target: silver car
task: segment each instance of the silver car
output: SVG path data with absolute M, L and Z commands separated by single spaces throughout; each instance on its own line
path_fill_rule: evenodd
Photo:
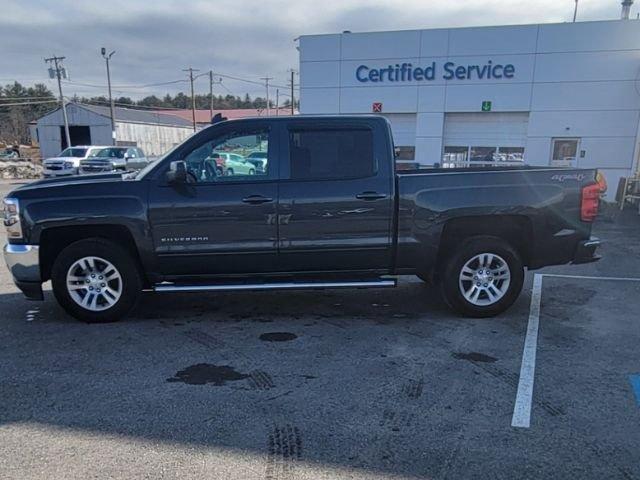
M 85 174 L 116 171 L 119 170 L 123 171 L 135 169 L 140 169 L 147 165 L 149 162 L 142 150 L 136 147 L 107 147 L 100 150 L 90 157 L 85 159 L 80 162 L 80 173 Z

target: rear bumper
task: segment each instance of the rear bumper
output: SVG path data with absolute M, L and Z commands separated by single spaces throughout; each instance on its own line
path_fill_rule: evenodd
M 27 298 L 35 300 L 42 300 L 43 296 L 41 284 L 41 274 L 39 262 L 39 246 L 35 245 L 22 245 L 6 244 L 4 248 L 4 256 L 6 264 L 11 274 L 17 287 L 24 293 Z
M 600 260 L 602 257 L 596 253 L 597 248 L 601 245 L 601 241 L 597 237 L 592 237 L 587 240 L 580 241 L 577 246 L 573 257 L 572 264 L 581 264 L 594 262 Z

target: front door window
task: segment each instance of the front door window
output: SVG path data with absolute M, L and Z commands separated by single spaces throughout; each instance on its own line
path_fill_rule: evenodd
M 269 174 L 268 155 L 268 130 L 257 130 L 248 132 L 238 132 L 211 140 L 196 148 L 184 157 L 188 173 L 194 183 L 203 183 L 240 180 L 256 180 L 267 179 Z M 259 154 L 260 158 L 255 157 Z

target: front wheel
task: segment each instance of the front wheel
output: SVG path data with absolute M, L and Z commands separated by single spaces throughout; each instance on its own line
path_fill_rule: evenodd
M 441 288 L 445 300 L 454 310 L 466 316 L 483 318 L 495 316 L 507 310 L 516 300 L 522 289 L 524 278 L 524 266 L 519 254 L 509 243 L 498 237 L 479 236 L 466 239 L 447 260 L 442 271 Z
M 135 260 L 128 252 L 115 243 L 102 238 L 92 238 L 75 242 L 63 249 L 54 262 L 51 275 L 54 295 L 61 306 L 70 314 L 80 320 L 90 323 L 101 323 L 119 320 L 131 310 L 135 304 L 142 288 L 142 279 Z

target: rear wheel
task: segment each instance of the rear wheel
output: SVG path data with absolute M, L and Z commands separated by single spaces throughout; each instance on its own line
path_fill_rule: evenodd
M 442 271 L 441 286 L 445 301 L 456 311 L 466 316 L 477 317 L 490 317 L 502 313 L 512 305 L 521 292 L 524 279 L 524 270 L 523 263 L 518 253 L 509 243 L 498 237 L 478 236 L 465 240 L 447 260 Z
M 256 173 L 254 169 L 249 169 L 248 174 L 251 175 L 255 175 L 255 173 Z
M 232 168 L 228 168 L 226 172 L 226 175 L 229 176 L 233 176 L 234 174 L 234 170 Z
M 54 295 L 59 303 L 66 311 L 77 319 L 91 323 L 109 322 L 118 320 L 128 313 L 135 304 L 142 288 L 142 279 L 135 260 L 129 253 L 113 242 L 99 238 L 93 238 L 76 242 L 68 246 L 60 253 L 54 262 L 51 275 Z

